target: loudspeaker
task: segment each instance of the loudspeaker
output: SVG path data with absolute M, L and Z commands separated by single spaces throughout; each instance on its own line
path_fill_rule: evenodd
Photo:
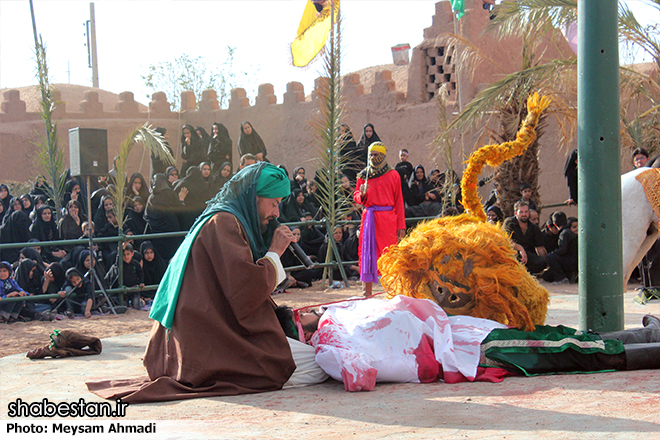
M 108 152 L 107 129 L 83 128 L 77 127 L 69 129 L 69 139 L 70 167 L 72 176 L 103 176 L 108 174 Z

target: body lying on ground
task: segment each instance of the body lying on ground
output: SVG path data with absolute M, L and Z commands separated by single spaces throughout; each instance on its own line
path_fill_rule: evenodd
M 508 327 L 495 321 L 462 315 L 449 316 L 433 301 L 402 296 L 397 296 L 391 300 L 371 299 L 351 301 L 330 305 L 320 318 L 317 331 L 310 337 L 308 324 L 302 330 L 316 351 L 316 362 L 328 375 L 344 383 L 346 391 L 371 391 L 377 382 L 400 382 L 427 383 L 442 380 L 448 383 L 467 381 L 485 381 L 498 382 L 511 375 L 532 375 L 568 372 L 592 372 L 660 368 L 660 320 L 649 315 L 644 319 L 645 328 L 598 334 L 583 332 L 563 326 L 539 326 L 531 332 Z

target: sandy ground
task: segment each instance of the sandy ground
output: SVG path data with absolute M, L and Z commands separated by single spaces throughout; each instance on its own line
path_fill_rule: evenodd
M 10 324 L 0 324 L 0 358 L 6 356 L 22 353 L 32 349 L 41 347 L 49 344 L 49 336 L 54 329 L 65 330 L 74 330 L 89 336 L 94 336 L 101 339 L 128 334 L 142 333 L 150 330 L 153 322 L 148 316 L 148 311 L 129 309 L 126 313 L 115 316 L 111 313 L 106 315 L 94 315 L 88 319 L 80 316 L 70 319 L 60 315 L 63 319 L 50 322 L 30 322 L 26 323 L 18 322 Z M 309 288 L 305 289 L 290 288 L 286 293 L 274 295 L 273 298 L 278 305 L 287 305 L 294 308 L 340 300 L 356 295 L 361 295 L 361 289 L 355 287 L 340 289 L 321 289 L 319 281 Z
M 23 353 L 31 349 L 38 348 L 48 344 L 50 335 L 53 329 L 66 330 L 75 330 L 89 336 L 94 336 L 102 339 L 110 337 L 146 332 L 151 329 L 153 322 L 148 316 L 148 311 L 129 309 L 126 313 L 116 316 L 111 314 L 103 315 L 94 315 L 88 319 L 80 316 L 70 319 L 60 315 L 63 319 L 50 322 L 37 322 L 0 324 L 0 357 Z M 285 305 L 295 308 L 339 301 L 354 296 L 361 296 L 363 290 L 353 282 L 349 288 L 335 289 L 321 288 L 321 282 L 316 282 L 310 287 L 305 289 L 291 288 L 285 293 L 273 295 L 274 301 L 279 305 Z M 551 304 L 546 323 L 552 325 L 562 324 L 577 327 L 577 322 L 574 315 L 577 310 L 577 294 L 578 288 L 577 284 L 555 285 L 540 281 L 553 295 L 560 295 L 564 299 L 559 303 Z M 625 304 L 626 311 L 634 311 L 634 315 L 627 317 L 626 327 L 639 327 L 642 315 L 646 313 L 659 313 L 660 303 L 654 301 L 647 306 L 633 305 L 631 301 L 635 294 L 636 284 L 629 284 Z M 382 292 L 382 288 L 376 286 L 373 292 Z
M 151 439 L 264 439 L 319 438 L 324 440 L 423 439 L 525 440 L 565 439 L 642 440 L 660 438 L 660 376 L 657 369 L 597 374 L 577 374 L 508 378 L 502 383 L 417 384 L 401 383 L 379 383 L 372 392 L 346 393 L 341 382 L 330 380 L 318 385 L 266 393 L 130 405 L 124 415 L 109 417 L 70 417 L 63 419 L 32 416 L 9 417 L 8 408 L 20 398 L 24 402 L 96 402 L 103 400 L 87 391 L 85 383 L 91 381 L 145 376 L 142 358 L 149 335 L 147 312 L 130 311 L 124 316 L 68 320 L 56 323 L 31 323 L 0 326 L 0 347 L 14 354 L 0 359 L 0 438 L 69 438 L 71 433 L 55 433 L 55 426 L 78 427 L 106 426 L 102 434 L 76 434 L 76 439 L 130 438 Z M 45 345 L 50 329 L 67 326 L 92 331 L 103 338 L 103 354 L 95 356 L 39 361 L 31 361 L 22 354 L 29 344 Z M 550 285 L 543 283 L 552 292 L 547 324 L 578 326 L 578 285 Z M 360 292 L 356 288 L 324 291 L 312 288 L 274 296 L 277 303 L 298 306 L 339 300 Z M 629 285 L 624 299 L 626 327 L 638 327 L 644 314 L 660 314 L 660 301 L 653 301 L 643 306 L 633 302 L 635 285 Z M 129 436 L 110 434 L 109 426 L 116 421 L 123 426 L 154 426 L 154 433 Z M 43 426 L 44 434 L 31 435 L 8 430 L 10 426 Z

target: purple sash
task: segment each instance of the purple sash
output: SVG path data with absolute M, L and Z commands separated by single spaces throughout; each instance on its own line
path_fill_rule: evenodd
M 378 253 L 375 226 L 375 211 L 389 211 L 393 210 L 393 206 L 379 206 L 375 205 L 367 208 L 366 209 L 362 230 L 360 231 L 362 239 L 362 259 L 360 267 L 360 278 L 362 282 L 372 283 L 378 281 L 377 257 Z

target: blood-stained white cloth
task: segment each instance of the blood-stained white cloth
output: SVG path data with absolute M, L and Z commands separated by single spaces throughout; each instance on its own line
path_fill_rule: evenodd
M 373 389 L 376 382 L 400 382 L 427 383 L 441 379 L 449 383 L 475 380 L 480 356 L 480 344 L 493 329 L 506 327 L 498 322 L 466 316 L 449 316 L 433 301 L 402 296 L 397 296 L 391 300 L 371 299 L 356 301 L 347 301 L 329 306 L 321 318 L 318 331 L 314 335 L 311 342 L 316 349 L 316 360 L 323 370 L 335 379 L 343 382 L 347 391 L 368 391 Z

